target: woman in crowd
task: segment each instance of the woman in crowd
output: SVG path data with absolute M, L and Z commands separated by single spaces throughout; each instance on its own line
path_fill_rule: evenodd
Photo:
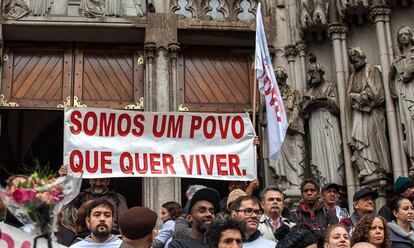
M 176 202 L 171 201 L 163 204 L 161 210 L 161 219 L 163 223 L 162 227 L 155 239 L 152 246 L 153 248 L 157 248 L 168 247 L 168 243 L 172 240 L 175 226 L 175 221 L 182 213 L 182 208 L 180 204 Z
M 391 202 L 390 204 L 394 219 L 393 221 L 388 223 L 388 226 L 390 230 L 390 236 L 392 243 L 392 248 L 414 248 L 414 223 L 411 222 L 414 220 L 414 209 L 413 205 L 409 199 L 403 196 L 396 196 Z
M 348 232 L 344 226 L 340 224 L 335 224 L 337 225 L 332 225 L 327 229 L 325 238 L 324 247 L 325 248 L 339 248 L 337 247 L 346 248 L 350 248 L 350 240 Z
M 385 219 L 378 215 L 367 215 L 362 217 L 356 226 L 351 240 L 351 244 L 353 245 L 359 242 L 368 242 L 372 244 L 378 248 L 391 248 L 391 243 L 389 231 L 387 227 L 387 223 Z
M 63 244 L 61 245 L 69 246 L 76 242 L 77 236 L 75 228 L 75 225 L 77 217 L 77 212 L 76 208 L 70 206 L 66 206 L 61 209 L 61 210 L 58 215 L 57 226 L 57 231 L 55 234 L 58 243 Z

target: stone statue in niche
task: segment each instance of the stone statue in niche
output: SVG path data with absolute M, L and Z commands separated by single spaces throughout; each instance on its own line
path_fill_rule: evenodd
M 309 127 L 310 149 L 310 165 L 312 173 L 317 180 L 322 184 L 329 183 L 336 183 L 343 186 L 344 180 L 344 162 L 342 148 L 342 144 L 340 127 L 338 117 L 339 112 L 337 100 L 337 89 L 334 83 L 324 79 L 325 69 L 317 63 L 315 55 L 311 54 L 309 58 L 310 65 L 308 71 L 309 76 L 308 83 L 308 91 L 303 95 L 302 106 L 302 116 L 308 120 Z
M 80 7 L 79 12 L 80 10 L 80 14 L 86 17 L 100 17 L 104 16 L 104 4 L 105 6 L 104 0 L 81 0 Z
M 306 151 L 304 144 L 304 129 L 303 122 L 300 116 L 300 97 L 299 92 L 295 90 L 286 82 L 288 77 L 286 70 L 282 67 L 277 67 L 275 70 L 275 74 L 281 94 L 286 112 L 289 126 L 287 132 L 281 151 L 279 158 L 277 161 L 270 160 L 270 166 L 273 170 L 276 184 L 283 189 L 287 195 L 291 195 L 297 192 L 298 187 L 304 178 L 305 158 Z
M 31 0 L 30 2 L 30 6 L 31 14 L 34 16 L 47 16 L 51 8 L 51 6 L 53 2 L 52 0 Z
M 401 122 L 404 134 L 403 147 L 405 153 L 409 158 L 410 174 L 414 174 L 414 42 L 412 30 L 407 26 L 403 26 L 398 29 L 397 36 L 397 42 L 400 53 L 391 65 L 390 74 L 391 83 L 390 84 L 392 96 L 397 100 L 398 107 L 399 109 Z
M 105 15 L 108 16 L 113 16 L 120 17 L 124 15 L 124 1 L 126 0 L 105 0 Z
M 358 177 L 365 181 L 375 177 L 376 178 L 380 175 L 391 172 L 390 153 L 388 141 L 386 135 L 386 123 L 384 109 L 384 89 L 381 74 L 379 68 L 365 62 L 366 54 L 360 47 L 349 48 L 349 59 L 354 69 L 349 78 L 347 91 L 349 112 L 348 125 L 349 129 L 347 139 L 352 151 L 351 161 L 358 168 Z
M 29 14 L 30 10 L 27 4 L 24 0 L 4 0 L 3 4 L 4 16 L 7 19 L 19 19 Z

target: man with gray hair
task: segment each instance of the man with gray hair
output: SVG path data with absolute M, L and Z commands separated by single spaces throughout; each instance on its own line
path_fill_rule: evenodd
M 282 212 L 284 208 L 284 196 L 282 191 L 278 186 L 271 185 L 263 189 L 260 194 L 261 206 L 264 212 L 261 217 L 258 229 L 261 233 L 262 237 L 266 239 L 271 240 L 277 242 L 278 238 L 281 238 L 275 236 L 275 232 L 284 230 L 287 234 L 291 226 L 292 228 L 295 224 L 290 222 L 289 220 L 281 216 Z

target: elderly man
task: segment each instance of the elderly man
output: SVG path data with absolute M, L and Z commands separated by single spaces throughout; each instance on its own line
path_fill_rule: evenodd
M 157 220 L 157 214 L 151 210 L 147 208 L 141 207 L 133 207 L 125 212 L 121 217 L 119 223 L 121 233 L 123 237 L 121 248 L 150 248 L 153 241 L 154 241 L 156 232 L 155 227 Z
M 379 196 L 377 192 L 375 192 L 372 188 L 368 187 L 364 187 L 355 193 L 353 197 L 353 202 L 354 212 L 351 216 L 353 226 L 355 227 L 358 221 L 365 215 L 371 214 L 374 212 L 375 208 L 375 201 L 378 197 Z
M 170 242 L 168 247 L 173 248 L 182 248 L 186 247 L 191 248 L 207 247 L 207 244 L 205 243 L 204 236 L 208 226 L 214 218 L 215 212 L 218 208 L 220 199 L 220 195 L 215 189 L 209 188 L 204 188 L 197 191 L 191 199 L 188 205 L 188 211 L 187 219 L 191 225 L 191 235 L 189 238 L 181 239 L 175 239 Z
M 338 204 L 340 197 L 339 190 L 340 192 L 340 186 L 334 183 L 327 183 L 329 184 L 325 184 L 322 188 L 321 197 L 322 195 L 322 201 L 326 209 L 330 210 L 333 214 L 335 214 L 339 221 L 340 223 L 341 221 L 342 220 L 347 219 L 350 217 L 348 211 L 344 208 L 340 207 Z
M 275 236 L 275 232 L 284 225 L 289 228 L 294 226 L 295 224 L 290 222 L 289 220 L 281 216 L 281 214 L 284 208 L 284 197 L 283 193 L 279 187 L 275 186 L 269 186 L 262 190 L 260 195 L 261 199 L 261 206 L 264 212 L 260 219 L 260 223 L 258 229 L 261 233 L 262 237 L 277 242 L 277 238 Z
M 253 196 L 241 196 L 232 203 L 230 211 L 232 218 L 236 218 L 241 219 L 245 221 L 247 230 L 246 235 L 247 240 L 243 243 L 243 247 L 246 248 L 260 247 L 263 248 L 274 248 L 276 244 L 274 241 L 268 240 L 262 237 L 260 232 L 258 229 L 259 224 L 262 213 L 259 200 Z
M 96 247 L 109 248 L 117 248 L 121 245 L 122 241 L 116 236 L 111 233 L 114 223 L 114 209 L 112 204 L 106 200 L 101 198 L 93 201 L 88 207 L 87 212 L 87 216 L 85 219 L 90 235 L 83 240 L 76 243 L 70 246 L 70 248 L 92 248 Z

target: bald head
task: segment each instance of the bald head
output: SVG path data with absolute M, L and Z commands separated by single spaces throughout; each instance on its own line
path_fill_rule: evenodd
M 373 244 L 366 242 L 359 242 L 355 244 L 351 247 L 354 248 L 376 248 Z

